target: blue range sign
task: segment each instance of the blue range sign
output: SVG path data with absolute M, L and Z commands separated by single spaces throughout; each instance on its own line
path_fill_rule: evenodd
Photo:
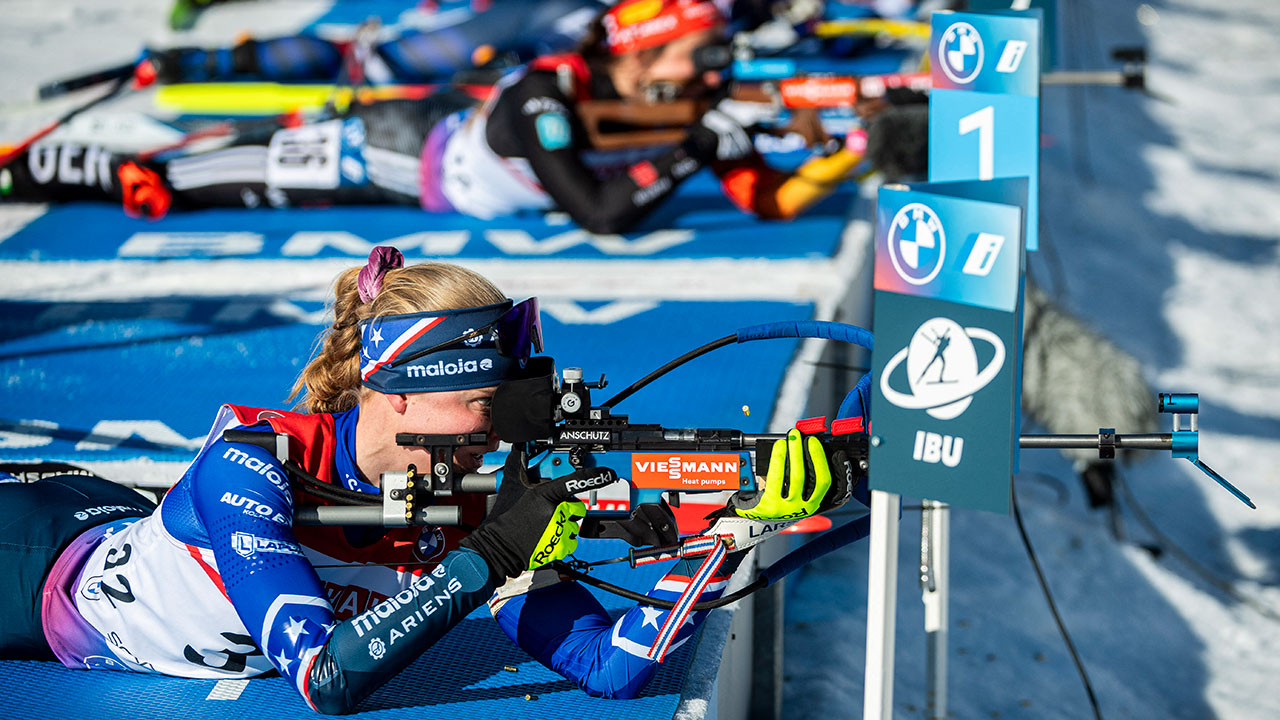
M 991 180 L 1002 177 L 1028 177 L 1030 185 L 1024 226 L 1027 250 L 1037 250 L 1039 150 L 1040 10 L 994 15 L 971 13 L 937 13 L 932 16 L 930 117 L 929 124 L 929 181 Z
M 870 488 L 973 508 L 1008 513 L 1018 430 L 1017 398 L 1020 382 L 1020 341 L 1021 287 L 1025 257 L 1021 233 L 1026 183 L 1022 180 L 924 185 L 911 189 L 882 188 L 877 211 L 874 327 L 875 337 Z M 1022 201 L 1008 204 L 989 199 L 1020 197 Z

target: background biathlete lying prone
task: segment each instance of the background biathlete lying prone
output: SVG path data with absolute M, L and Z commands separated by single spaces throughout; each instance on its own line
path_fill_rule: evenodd
M 831 192 L 861 158 L 861 153 L 841 147 L 788 173 L 769 168 L 754 148 L 750 128 L 775 113 L 770 105 L 724 99 L 719 73 L 701 71 L 694 60 L 697 49 L 722 42 L 725 22 L 715 4 L 705 0 L 627 0 L 600 14 L 577 52 L 542 57 L 503 78 L 483 101 L 451 89 L 417 100 L 386 100 L 353 107 L 341 117 L 277 131 L 269 138 L 161 162 L 115 155 L 103 148 L 60 144 L 37 145 L 14 158 L 0 173 L 0 199 L 31 202 L 101 200 L 121 202 L 128 213 L 159 217 L 174 208 L 392 202 L 486 218 L 526 211 L 563 210 L 588 231 L 612 234 L 633 228 L 697 170 L 708 166 L 720 177 L 724 193 L 741 209 L 772 220 L 795 217 Z M 679 98 L 702 99 L 708 107 L 678 143 L 602 149 L 594 147 L 579 111 L 593 101 L 625 101 L 639 106 Z

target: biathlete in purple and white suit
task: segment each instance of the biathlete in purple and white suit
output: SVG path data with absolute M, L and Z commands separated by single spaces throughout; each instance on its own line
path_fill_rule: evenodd
M 475 472 L 497 441 L 490 426 L 490 402 L 497 384 L 520 375 L 525 359 L 541 345 L 536 300 L 514 303 L 483 278 L 458 266 L 432 262 L 408 267 L 394 248 L 376 248 L 365 268 L 347 270 L 337 279 L 333 326 L 295 386 L 302 413 L 223 406 L 203 447 L 186 472 L 154 510 L 134 492 L 91 475 L 59 475 L 32 482 L 0 481 L 0 657 L 57 659 L 70 668 L 123 670 L 202 678 L 244 678 L 278 670 L 312 708 L 328 714 L 350 711 L 487 599 L 503 629 L 526 651 L 594 695 L 633 698 L 652 676 L 664 652 L 685 642 L 701 617 L 687 611 L 672 622 L 668 612 L 641 603 L 616 621 L 577 583 L 534 579 L 532 570 L 573 552 L 585 507 L 568 492 L 569 483 L 591 481 L 580 473 L 537 484 L 529 482 L 523 452 L 511 452 L 496 504 L 486 519 L 481 496 L 457 499 L 464 527 L 376 529 L 294 525 L 295 512 L 300 504 L 326 504 L 342 492 L 378 494 L 381 475 L 430 465 L 425 449 L 396 445 L 395 433 L 487 433 L 488 443 L 457 449 L 452 459 L 457 473 Z M 696 600 L 719 596 L 736 559 L 714 566 L 681 560 L 649 593 L 655 598 Z M 812 513 L 827 489 L 820 471 L 809 498 L 771 498 L 727 521 L 747 522 Z M 223 435 L 229 429 L 257 431 L 261 443 Z M 319 487 L 290 481 L 309 474 Z

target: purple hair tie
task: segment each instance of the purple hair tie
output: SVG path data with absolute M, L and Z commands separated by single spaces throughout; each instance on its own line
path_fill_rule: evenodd
M 357 286 L 360 299 L 365 304 L 371 303 L 376 297 L 380 291 L 385 273 L 390 269 L 400 268 L 404 266 L 404 258 L 400 251 L 394 247 L 388 246 L 377 246 L 371 252 L 366 266 L 360 270 L 357 279 Z

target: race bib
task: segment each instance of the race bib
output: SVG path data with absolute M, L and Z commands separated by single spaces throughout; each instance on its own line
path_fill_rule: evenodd
M 364 141 L 363 123 L 357 117 L 344 120 L 333 120 L 306 126 L 279 130 L 273 134 L 268 149 L 266 180 L 268 187 L 288 189 L 333 189 L 338 187 L 364 184 L 366 176 L 361 149 Z

